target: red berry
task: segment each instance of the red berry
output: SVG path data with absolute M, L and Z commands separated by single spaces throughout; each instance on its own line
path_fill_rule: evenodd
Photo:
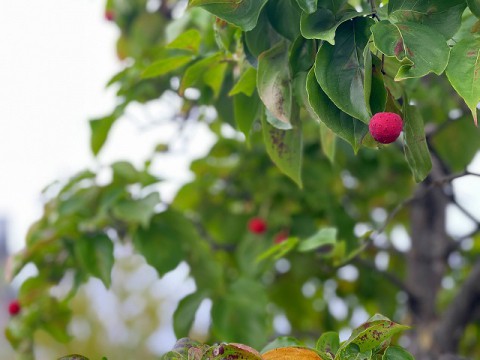
M 114 14 L 113 10 L 106 10 L 104 15 L 106 20 L 109 21 L 113 21 L 114 19 Z
M 18 300 L 12 300 L 14 301 L 10 302 L 8 309 L 10 315 L 13 316 L 17 315 L 20 312 L 21 308 L 20 304 L 19 304 Z
M 378 142 L 384 144 L 388 144 L 393 142 L 397 139 L 400 134 L 402 130 L 403 124 L 402 118 L 398 114 L 389 112 L 381 112 L 374 115 L 371 119 L 369 125 L 369 130 L 374 139 Z
M 277 244 L 281 243 L 286 240 L 287 240 L 289 235 L 287 231 L 281 231 L 276 235 L 274 239 L 274 243 Z
M 250 220 L 248 224 L 248 228 L 251 233 L 257 234 L 261 234 L 265 232 L 267 228 L 266 222 L 261 218 L 257 217 L 251 219 Z

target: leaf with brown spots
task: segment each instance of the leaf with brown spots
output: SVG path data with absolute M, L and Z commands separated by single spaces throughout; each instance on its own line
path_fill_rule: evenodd
M 299 347 L 285 347 L 283 348 L 279 348 L 271 350 L 263 354 L 262 356 L 264 360 L 323 360 L 318 353 L 313 350 L 305 348 Z
M 216 346 L 212 346 L 208 351 L 204 353 L 202 359 L 209 360 L 262 360 L 262 356 L 254 349 L 246 345 L 233 343 L 227 344 L 221 344 Z

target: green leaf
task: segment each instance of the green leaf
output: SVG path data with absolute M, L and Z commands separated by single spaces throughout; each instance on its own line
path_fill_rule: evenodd
M 143 226 L 143 227 L 147 227 L 151 219 L 154 214 L 155 207 L 160 203 L 160 198 L 159 193 L 155 192 L 150 194 L 144 198 L 136 200 L 132 199 L 126 199 L 122 200 L 115 204 L 112 208 L 112 212 L 115 217 L 128 223 L 139 224 Z
M 446 74 L 450 82 L 459 95 L 463 98 L 470 109 L 474 119 L 475 124 L 477 124 L 477 106 L 480 101 L 480 38 L 472 38 L 459 41 L 452 49 L 449 63 L 446 70 Z
M 260 111 L 263 107 L 259 98 L 256 92 L 253 96 L 249 97 L 243 94 L 244 93 L 240 93 L 234 96 L 234 108 L 235 120 L 238 128 L 245 136 L 248 141 L 252 123 L 253 125 L 254 121 L 260 117 Z
M 418 108 L 410 105 L 404 100 L 405 102 L 403 111 L 405 152 L 406 158 L 410 168 L 414 176 L 416 182 L 420 182 L 424 180 L 429 173 L 432 167 L 431 159 L 424 132 L 424 123 Z
M 318 0 L 296 0 L 297 2 L 297 3 L 302 10 L 307 13 L 312 13 L 316 11 L 317 9 L 317 4 Z
M 78 261 L 83 271 L 91 275 L 100 279 L 104 284 L 106 288 L 109 288 L 111 284 L 111 273 L 114 262 L 114 257 L 113 252 L 114 248 L 112 240 L 106 234 L 98 234 L 96 235 L 86 236 L 77 240 L 75 244 L 75 253 Z
M 355 118 L 356 118 L 367 124 L 372 117 L 365 99 L 365 82 L 371 80 L 365 78 L 364 50 L 368 43 L 370 35 L 370 28 L 374 22 L 371 18 L 357 18 L 341 25 L 337 31 L 337 45 L 334 46 L 328 43 L 324 43 L 318 51 L 316 60 L 315 71 L 318 82 L 323 90 L 338 108 Z
M 189 51 L 197 54 L 199 50 L 201 42 L 201 36 L 200 32 L 196 29 L 190 29 L 180 34 L 180 35 L 175 39 L 166 46 L 167 49 L 177 49 Z
M 398 346 L 389 346 L 385 351 L 383 357 L 382 355 L 382 360 L 414 360 L 414 357 L 408 352 L 404 349 Z
M 198 309 L 201 303 L 205 298 L 206 296 L 204 292 L 200 292 L 196 292 L 188 295 L 182 299 L 179 303 L 177 308 L 174 313 L 173 318 L 173 325 L 175 334 L 177 338 L 188 336 L 196 315 Z
M 302 36 L 308 39 L 320 39 L 329 42 L 330 44 L 335 45 L 335 35 L 338 27 L 344 23 L 354 18 L 363 16 L 369 14 L 368 12 L 358 12 L 353 9 L 348 9 L 337 16 L 329 9 L 321 7 L 314 13 L 302 13 L 300 24 Z
M 301 172 L 303 152 L 303 135 L 300 121 L 297 110 L 295 115 L 292 119 L 292 130 L 281 130 L 270 125 L 266 118 L 265 114 L 261 117 L 262 123 L 263 137 L 267 152 L 271 159 L 280 170 L 294 181 L 300 188 L 302 187 Z
M 285 42 L 281 42 L 269 50 L 260 55 L 257 74 L 257 86 L 260 97 L 268 110 L 279 120 L 287 124 L 291 124 L 292 98 L 292 92 L 290 75 L 288 69 L 288 50 Z
M 372 356 L 372 351 L 370 350 L 365 351 L 361 351 L 359 346 L 355 343 L 351 343 L 346 346 L 346 347 L 341 349 L 337 354 L 335 358 L 337 360 L 370 360 Z
M 267 2 L 269 0 L 238 0 L 234 1 L 230 0 L 189 0 L 189 7 L 199 6 L 222 19 L 239 27 L 244 31 L 252 30 L 256 25 L 260 12 Z
M 256 348 L 261 346 L 266 343 L 268 336 L 269 319 L 265 309 L 268 303 L 268 300 L 265 287 L 256 280 L 244 278 L 241 278 L 231 284 L 224 295 L 214 300 L 212 308 L 212 329 L 214 336 L 221 339 L 226 342 L 233 342 L 246 343 Z M 232 324 L 237 324 L 237 326 L 232 326 Z M 251 299 L 255 299 L 254 303 Z
M 118 116 L 112 115 L 97 119 L 90 120 L 89 124 L 91 132 L 90 146 L 92 151 L 94 155 L 98 155 L 98 154 L 102 148 L 106 141 L 110 130 L 112 126 L 115 122 Z
M 274 349 L 286 347 L 296 347 L 305 346 L 302 342 L 295 338 L 286 336 L 282 336 L 277 338 L 265 346 L 261 351 L 262 354 Z
M 229 93 L 229 97 L 237 94 L 242 93 L 249 97 L 253 94 L 256 88 L 256 82 L 257 72 L 255 68 L 249 66 L 242 74 L 239 79 L 235 85 Z
M 298 237 L 291 237 L 281 242 L 274 245 L 259 255 L 256 260 L 259 262 L 269 258 L 274 258 L 272 259 L 277 260 L 283 257 L 296 247 L 299 241 Z
M 289 61 L 293 76 L 296 76 L 300 73 L 307 72 L 311 69 L 314 64 L 316 55 L 316 44 L 314 40 L 308 40 L 300 36 L 299 36 L 292 46 L 290 52 Z
M 167 57 L 169 58 L 159 60 L 146 67 L 142 74 L 142 78 L 149 78 L 158 77 L 169 73 L 173 71 L 178 69 L 187 64 L 195 58 L 190 55 L 180 55 L 182 56 Z
M 303 252 L 309 252 L 318 249 L 322 247 L 332 247 L 336 244 L 337 240 L 337 229 L 329 227 L 330 228 L 325 228 L 321 229 L 315 234 L 304 240 L 300 242 L 298 247 L 298 251 Z
M 478 18 L 480 18 L 480 0 L 467 0 L 467 3 L 469 8 L 474 15 Z
M 377 23 L 371 28 L 375 45 L 377 49 L 387 56 L 395 57 L 403 63 L 395 76 L 395 80 L 422 77 L 432 72 L 439 75 L 445 70 L 448 62 L 450 50 L 443 36 L 436 31 L 427 26 L 421 24 L 409 22 L 401 22 L 393 24 L 387 21 L 382 21 Z
M 336 360 L 345 358 L 352 359 L 370 359 L 367 357 L 362 357 L 366 353 L 375 349 L 382 345 L 386 341 L 396 334 L 409 328 L 410 327 L 398 324 L 384 317 L 376 317 L 374 316 L 367 322 L 361 325 L 353 331 L 349 339 L 341 345 L 335 357 Z M 359 357 L 352 356 L 355 354 L 362 355 Z
M 192 239 L 196 235 L 191 223 L 186 220 L 181 214 L 171 210 L 168 210 L 164 212 L 156 215 L 152 218 L 149 228 L 145 229 L 141 228 L 137 231 L 133 239 L 133 242 L 137 251 L 144 256 L 147 262 L 156 269 L 160 276 L 162 276 L 177 267 L 181 261 L 185 259 L 186 253 L 186 249 Z
M 335 332 L 326 332 L 321 335 L 316 344 L 316 349 L 321 352 L 324 353 L 328 354 L 333 358 L 334 358 L 340 346 L 339 334 Z
M 147 186 L 155 183 L 159 181 L 159 179 L 145 171 L 140 171 L 135 168 L 130 162 L 126 161 L 117 161 L 111 165 L 113 173 L 113 184 L 124 185 L 134 184 L 138 183 L 144 186 Z
M 381 60 L 374 56 L 373 55 L 372 62 L 371 85 L 369 103 L 371 110 L 373 114 L 385 111 L 387 100 L 387 91 L 385 87 L 384 76 L 381 71 L 382 67 Z
M 442 34 L 446 39 L 450 39 L 458 30 L 462 21 L 462 15 L 466 7 L 466 0 L 424 0 L 420 1 L 414 0 L 390 0 L 388 4 L 388 12 L 390 20 L 394 22 L 414 22 L 425 25 Z
M 224 57 L 223 53 L 218 52 L 194 63 L 186 70 L 182 78 L 179 92 L 183 95 L 186 88 L 199 86 L 199 84 L 203 83 L 209 86 L 214 92 L 214 96 L 218 97 L 222 86 L 228 64 L 222 61 Z
M 323 152 L 332 164 L 336 163 L 335 162 L 336 142 L 337 137 L 333 131 L 329 128 L 322 122 L 319 123 L 320 131 L 321 147 Z
M 258 352 L 252 348 L 245 345 L 239 344 L 221 344 L 219 345 L 210 347 L 207 351 L 203 354 L 202 359 L 209 360 L 223 360 L 227 359 L 244 360 L 262 360 L 262 358 Z
M 313 114 L 337 135 L 352 145 L 355 152 L 357 152 L 360 147 L 363 138 L 368 132 L 368 126 L 338 109 L 327 96 L 317 82 L 314 69 L 312 69 L 307 76 L 307 84 L 308 100 Z
M 287 39 L 293 42 L 297 39 L 300 34 L 300 30 L 299 26 L 301 11 L 296 2 L 292 0 L 277 0 L 268 2 L 266 9 L 268 18 L 273 28 L 280 34 Z

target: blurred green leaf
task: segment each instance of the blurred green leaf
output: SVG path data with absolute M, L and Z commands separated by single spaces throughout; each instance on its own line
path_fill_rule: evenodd
M 307 252 L 319 249 L 325 247 L 332 247 L 336 244 L 337 240 L 337 228 L 322 228 L 315 234 L 308 238 L 301 241 L 298 246 L 298 251 L 303 252 Z
M 184 297 L 179 303 L 174 313 L 173 318 L 173 325 L 176 337 L 180 338 L 188 336 L 196 315 L 198 309 L 202 301 L 205 299 L 206 295 L 204 292 L 198 292 L 198 291 Z

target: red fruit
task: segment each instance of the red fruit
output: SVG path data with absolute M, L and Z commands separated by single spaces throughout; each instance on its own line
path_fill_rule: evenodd
M 13 316 L 17 315 L 20 312 L 21 308 L 21 307 L 18 301 L 16 300 L 12 300 L 14 301 L 10 302 L 8 309 L 10 315 Z
M 371 119 L 369 125 L 369 130 L 374 139 L 378 142 L 384 144 L 388 144 L 393 142 L 397 139 L 400 134 L 402 130 L 403 124 L 402 118 L 398 114 L 389 112 L 381 112 L 374 115 Z
M 287 231 L 281 231 L 276 235 L 274 239 L 274 243 L 277 244 L 281 243 L 286 240 L 288 239 L 288 235 L 289 235 Z
M 257 217 L 250 219 L 250 220 L 248 224 L 248 228 L 250 232 L 256 234 L 260 234 L 264 233 L 267 229 L 267 227 L 266 223 L 262 218 Z
M 114 14 L 113 10 L 106 10 L 104 15 L 106 20 L 109 21 L 113 21 L 114 19 Z

